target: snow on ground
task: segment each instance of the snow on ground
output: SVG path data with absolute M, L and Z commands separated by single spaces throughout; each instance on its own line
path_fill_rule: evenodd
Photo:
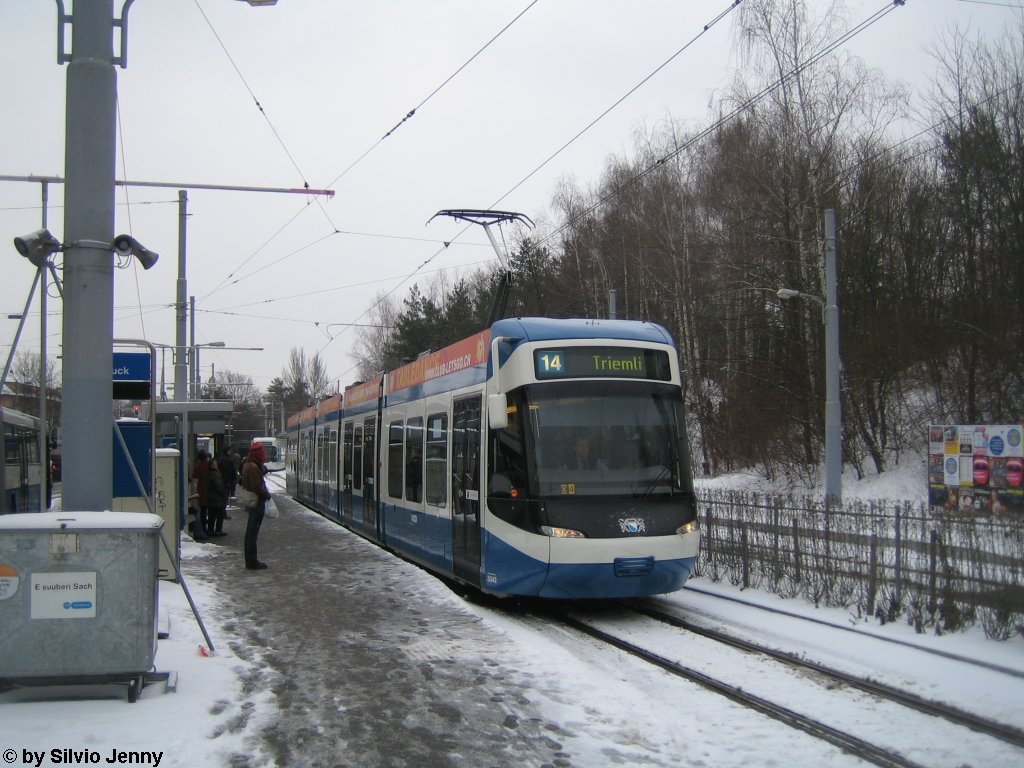
M 915 504 L 928 502 L 927 465 L 925 453 L 906 452 L 885 471 L 881 473 L 875 472 L 873 466 L 862 467 L 863 478 L 858 479 L 851 466 L 844 466 L 841 478 L 843 499 L 910 501 Z M 820 495 L 824 484 L 824 471 L 818 473 L 817 484 L 810 485 L 797 479 L 790 481 L 782 475 L 771 481 L 752 471 L 745 472 L 741 471 L 711 478 L 696 478 L 697 489 L 718 490 L 742 490 L 768 493 L 791 494 L 798 497 L 806 495 L 814 497 Z
M 134 764 L 172 766 L 275 765 L 258 739 L 263 726 L 275 717 L 276 703 L 271 693 L 245 689 L 252 663 L 235 656 L 227 642 L 217 639 L 217 653 L 207 654 L 207 643 L 179 584 L 160 582 L 160 622 L 170 635 L 160 640 L 154 667 L 177 673 L 177 691 L 166 694 L 161 683 L 146 687 L 138 703 L 127 704 L 124 686 L 26 688 L 0 693 L 0 752 L 4 765 Z M 609 742 L 643 744 L 645 750 L 668 750 L 677 742 L 637 723 L 638 686 L 619 669 L 596 671 L 591 662 L 488 612 L 484 619 L 514 645 L 516 655 L 528 660 L 539 684 L 531 697 L 550 719 L 576 731 L 574 765 L 617 765 L 630 761 L 630 749 L 609 749 Z M 884 680 L 916 686 L 923 692 L 974 704 L 992 714 L 1016 710 L 1024 696 L 1023 681 L 994 673 L 946 672 L 951 667 L 935 657 L 920 658 L 901 646 L 877 645 L 854 634 L 836 640 L 836 633 L 793 626 L 785 615 L 751 617 L 740 603 L 725 604 L 689 590 L 666 598 L 709 622 L 745 626 L 753 637 L 785 645 L 800 636 L 808 653 L 869 671 Z M 805 738 L 797 756 L 792 753 L 794 734 L 768 721 L 735 722 L 735 709 L 710 696 L 700 707 L 700 723 L 682 724 L 686 714 L 667 701 L 660 705 L 666 728 L 688 735 L 699 749 L 685 757 L 686 764 L 724 766 L 751 764 L 751 752 L 728 750 L 723 734 L 753 728 L 758 753 L 792 765 L 856 765 L 857 760 Z M 1017 638 L 1003 644 L 986 640 L 980 630 L 939 637 L 915 634 L 906 625 L 865 625 L 838 609 L 817 609 L 806 604 L 697 579 L 693 587 L 859 629 L 1024 671 L 1024 640 Z M 212 638 L 227 638 L 231 633 L 221 624 L 216 606 L 223 604 L 215 584 L 187 581 L 187 587 Z M 871 498 L 903 498 L 916 483 L 924 494 L 924 475 L 915 468 L 911 480 L 894 474 L 869 486 Z M 186 575 L 190 562 L 216 555 L 217 547 L 183 538 L 182 557 Z M 439 609 L 483 611 L 439 590 Z M 571 699 L 559 680 L 589 681 L 590 688 L 574 686 Z M 663 754 L 664 764 L 673 764 L 673 755 Z

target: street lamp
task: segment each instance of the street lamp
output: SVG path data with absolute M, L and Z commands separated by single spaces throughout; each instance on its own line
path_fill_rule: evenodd
M 169 349 L 174 352 L 175 358 L 180 354 L 186 357 L 191 368 L 187 387 L 183 387 L 180 392 L 175 381 L 173 401 L 184 401 L 192 399 L 201 399 L 201 397 L 189 396 L 200 393 L 199 360 L 199 348 L 212 348 L 235 351 L 264 351 L 264 347 L 243 347 L 227 346 L 224 340 L 206 343 L 196 344 L 185 347 L 179 354 L 179 346 L 171 344 L 153 343 L 154 347 L 163 351 Z M 162 391 L 164 387 L 163 381 L 161 387 Z M 186 388 L 191 392 L 185 392 Z
M 840 370 L 837 287 L 835 221 L 834 209 L 826 209 L 825 213 L 825 256 L 826 294 L 825 298 L 788 288 L 779 288 L 775 294 L 783 301 L 798 297 L 813 300 L 822 306 L 822 317 L 825 330 L 826 371 L 825 436 L 825 499 L 828 504 L 840 504 L 842 500 L 841 480 L 842 452 L 841 444 L 842 420 L 840 402 Z
M 192 378 L 193 385 L 192 394 L 190 399 L 202 399 L 201 394 L 201 383 L 199 371 L 199 348 L 225 348 L 227 344 L 223 341 L 216 341 L 214 342 L 199 344 L 195 344 L 190 348 L 191 356 L 190 360 L 191 364 Z
M 193 394 L 192 399 L 202 399 L 200 370 L 199 357 L 199 349 L 204 348 L 213 348 L 236 351 L 263 351 L 264 347 L 243 347 L 229 346 L 223 341 L 215 341 L 215 342 L 196 344 L 192 345 L 189 349 L 192 368 Z

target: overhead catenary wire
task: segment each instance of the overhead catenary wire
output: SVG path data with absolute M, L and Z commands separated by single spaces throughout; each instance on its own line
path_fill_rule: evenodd
M 332 187 L 414 115 L 532 8 L 540 0 L 534 0 L 507 23 L 470 57 L 436 87 L 375 143 L 366 150 L 330 182 L 325 186 Z M 240 277 L 234 276 L 290 226 L 310 206 L 307 202 L 237 267 L 225 278 L 200 299 L 205 300 L 218 290 L 228 285 L 233 285 L 259 272 L 262 268 Z M 308 182 L 289 151 L 225 45 L 199 4 L 198 0 L 194 0 L 208 26 L 244 85 L 303 181 L 305 188 L 309 188 Z M 343 233 L 323 208 L 320 199 L 314 199 L 327 219 L 332 231 L 327 237 Z M 286 256 L 271 263 L 275 264 L 308 248 L 325 238 L 320 239 L 292 251 Z
M 427 96 L 416 105 L 375 143 L 362 153 L 347 167 L 329 182 L 328 186 L 333 186 L 352 170 L 367 156 L 417 113 L 424 106 L 480 55 L 531 9 L 536 5 L 539 0 L 532 0 L 529 5 L 519 13 L 462 64 Z
M 214 37 L 247 91 L 252 98 L 258 110 L 263 117 L 278 143 L 302 181 L 305 189 L 311 188 L 308 181 L 289 149 L 249 84 L 246 78 L 238 66 L 233 57 L 200 4 L 198 0 L 194 0 L 197 9 L 202 16 Z
M 490 207 L 495 207 L 560 154 L 590 130 L 614 109 L 628 98 L 691 46 L 695 42 L 740 5 L 741 0 L 731 0 L 730 5 L 714 17 L 691 39 L 600 114 L 581 130 L 494 202 Z M 436 251 L 390 291 L 371 305 L 355 319 L 360 319 L 373 310 L 382 301 L 400 288 L 428 265 L 467 232 L 473 225 L 466 225 L 442 248 Z M 337 337 L 331 337 L 319 351 L 323 352 Z
M 816 56 L 803 63 L 801 67 L 809 66 L 828 53 L 881 18 L 886 13 L 890 12 L 896 5 L 903 4 L 898 0 L 898 1 L 874 18 L 867 21 L 856 27 L 839 39 L 831 46 L 825 49 Z M 634 177 L 631 181 L 621 186 L 596 204 L 590 211 L 597 207 L 608 199 L 614 194 L 619 194 L 631 183 L 635 183 L 651 172 L 657 167 L 670 160 L 691 145 L 691 141 L 663 157 L 643 172 Z M 431 254 L 414 270 L 407 275 L 390 293 L 393 293 L 423 270 L 427 266 L 439 255 L 445 251 L 449 245 L 453 243 L 467 231 L 469 227 L 466 227 L 454 238 L 450 240 Z M 534 170 L 527 176 L 506 192 L 502 197 L 498 198 L 498 202 L 503 199 L 520 186 L 530 177 L 540 170 L 540 168 L 547 164 L 563 150 L 575 141 L 597 122 L 596 119 L 592 124 L 579 133 L 563 146 L 559 151 L 555 153 Z M 712 130 L 719 125 L 726 119 L 730 119 L 740 112 L 753 106 L 760 98 L 764 98 L 771 91 L 771 86 L 742 104 L 731 114 L 708 130 Z M 619 99 L 600 116 L 602 116 L 619 104 L 633 92 L 640 87 L 655 74 L 683 51 L 688 46 L 685 46 L 678 51 L 667 61 L 658 67 L 655 71 L 651 73 L 628 93 Z M 724 11 L 705 27 L 701 34 L 717 22 L 729 12 L 738 4 L 738 1 L 730 4 L 729 8 Z M 356 320 L 357 321 L 371 311 L 377 304 L 373 304 L 366 309 Z M 556 235 L 572 222 L 570 221 L 558 230 L 547 237 L 545 241 Z M 338 336 L 332 336 L 324 347 L 330 344 Z M 396 124 L 395 129 L 406 122 L 404 120 Z M 385 138 L 393 132 L 394 128 L 381 138 Z M 781 81 L 772 87 L 777 87 L 780 83 L 785 81 Z M 531 3 L 527 10 L 534 5 Z M 794 70 L 793 74 L 799 70 Z M 708 135 L 705 131 L 703 135 Z M 337 178 L 341 178 L 340 174 Z
M 632 95 L 727 16 L 740 5 L 741 0 L 732 0 L 731 5 L 703 26 L 702 30 L 607 108 L 524 177 L 492 203 L 492 207 L 497 205 L 516 190 L 574 143 L 617 107 Z
M 494 204 L 504 199 L 595 126 L 602 119 L 660 72 L 694 43 L 727 16 L 740 4 L 741 0 L 732 0 L 727 7 L 705 24 L 696 35 L 635 85 L 515 185 L 504 193 Z M 332 187 L 401 126 L 410 119 L 474 60 L 535 5 L 538 0 L 534 0 L 519 13 L 380 138 L 327 185 Z M 369 307 L 355 320 L 357 321 L 374 309 L 381 300 L 394 293 L 420 272 L 471 228 L 467 225 L 426 259 L 383 297 Z M 272 263 L 277 263 L 304 250 L 317 242 L 341 232 L 332 224 L 333 232 L 318 240 L 296 249 Z M 251 256 L 241 266 L 246 264 L 301 214 L 301 209 Z M 238 283 L 242 278 L 233 279 L 237 269 L 216 287 Z M 232 58 L 233 65 L 255 101 L 259 104 Z M 331 336 L 319 352 L 323 351 L 339 336 Z M 244 277 L 249 277 L 272 264 L 268 264 Z M 217 40 L 231 58 L 218 35 Z
M 897 8 L 905 5 L 905 0 L 891 0 L 891 1 L 836 39 L 752 96 L 742 101 L 739 105 L 685 142 L 656 160 L 639 172 L 600 198 L 587 208 L 565 222 L 559 227 L 538 241 L 539 245 L 551 240 L 577 221 L 589 215 L 606 203 L 645 178 L 659 168 L 739 116 L 804 70 L 813 65 L 851 39 L 879 21 Z
M 905 3 L 905 0 L 891 1 L 775 81 L 741 104 L 691 139 L 664 156 L 601 198 L 587 209 L 566 221 L 563 225 L 539 240 L 538 245 L 550 241 L 576 221 L 596 210 L 607 202 L 647 176 L 659 167 L 771 94 L 776 89 L 808 67 L 813 65 Z M 739 5 L 740 0 L 736 0 L 724 11 L 717 16 L 695 37 L 611 106 L 579 133 L 525 177 L 491 204 L 496 206 L 532 176 L 592 127 L 620 103 L 687 48 L 697 39 Z M 370 312 L 388 295 L 395 292 L 444 251 L 443 247 L 435 252 L 405 279 L 383 297 L 369 307 L 355 319 L 360 319 Z M 468 226 L 451 239 L 454 241 L 468 230 Z M 321 348 L 321 352 L 337 337 L 333 337 Z
M 118 142 L 120 153 L 121 170 L 124 178 L 128 178 L 127 165 L 124 148 L 125 144 L 120 101 L 115 101 L 117 124 L 117 132 L 121 140 Z M 136 305 L 138 309 L 138 316 L 141 329 L 141 338 L 146 338 L 145 316 L 142 311 L 141 288 L 139 281 L 139 271 L 136 267 L 132 271 L 134 281 Z M 132 203 L 129 190 L 125 185 L 123 192 L 126 208 L 126 214 L 128 221 L 128 233 L 134 235 L 134 230 L 132 222 Z M 135 259 L 129 259 L 129 263 L 133 266 L 137 265 Z

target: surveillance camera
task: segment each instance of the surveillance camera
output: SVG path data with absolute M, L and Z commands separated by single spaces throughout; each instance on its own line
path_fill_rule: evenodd
M 126 234 L 116 236 L 112 243 L 113 250 L 120 256 L 135 256 L 146 271 L 150 269 L 157 261 L 159 257 L 157 253 L 149 250 L 131 236 Z
M 43 265 L 51 254 L 61 250 L 61 243 L 46 229 L 39 229 L 22 237 L 14 237 L 14 246 L 20 254 L 31 261 L 35 266 L 39 267 Z

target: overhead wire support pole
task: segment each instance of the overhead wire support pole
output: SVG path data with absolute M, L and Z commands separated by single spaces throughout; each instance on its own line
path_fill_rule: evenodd
M 115 25 L 113 0 L 76 1 L 72 16 L 63 13 L 63 2 L 59 2 L 58 34 L 61 45 L 66 24 L 73 26 L 70 56 L 60 47 L 58 62 L 67 64 L 66 85 L 64 242 L 70 244 L 65 247 L 64 269 L 63 368 L 64 388 L 63 430 L 66 455 L 90 456 L 89 462 L 72 462 L 63 469 L 64 508 L 70 510 L 106 510 L 112 507 L 113 435 L 109 420 L 113 347 L 113 249 L 90 246 L 89 242 L 113 243 L 114 235 L 114 187 L 116 160 L 116 76 L 113 37 L 114 26 L 120 26 L 124 43 L 124 15 L 131 3 L 123 4 L 122 20 Z
M 825 292 L 824 312 L 826 363 L 825 448 L 826 467 L 825 486 L 826 501 L 839 506 L 842 500 L 841 479 L 842 457 L 842 417 L 840 397 L 839 314 L 837 302 L 836 227 L 835 209 L 825 209 L 824 214 L 826 294 Z

